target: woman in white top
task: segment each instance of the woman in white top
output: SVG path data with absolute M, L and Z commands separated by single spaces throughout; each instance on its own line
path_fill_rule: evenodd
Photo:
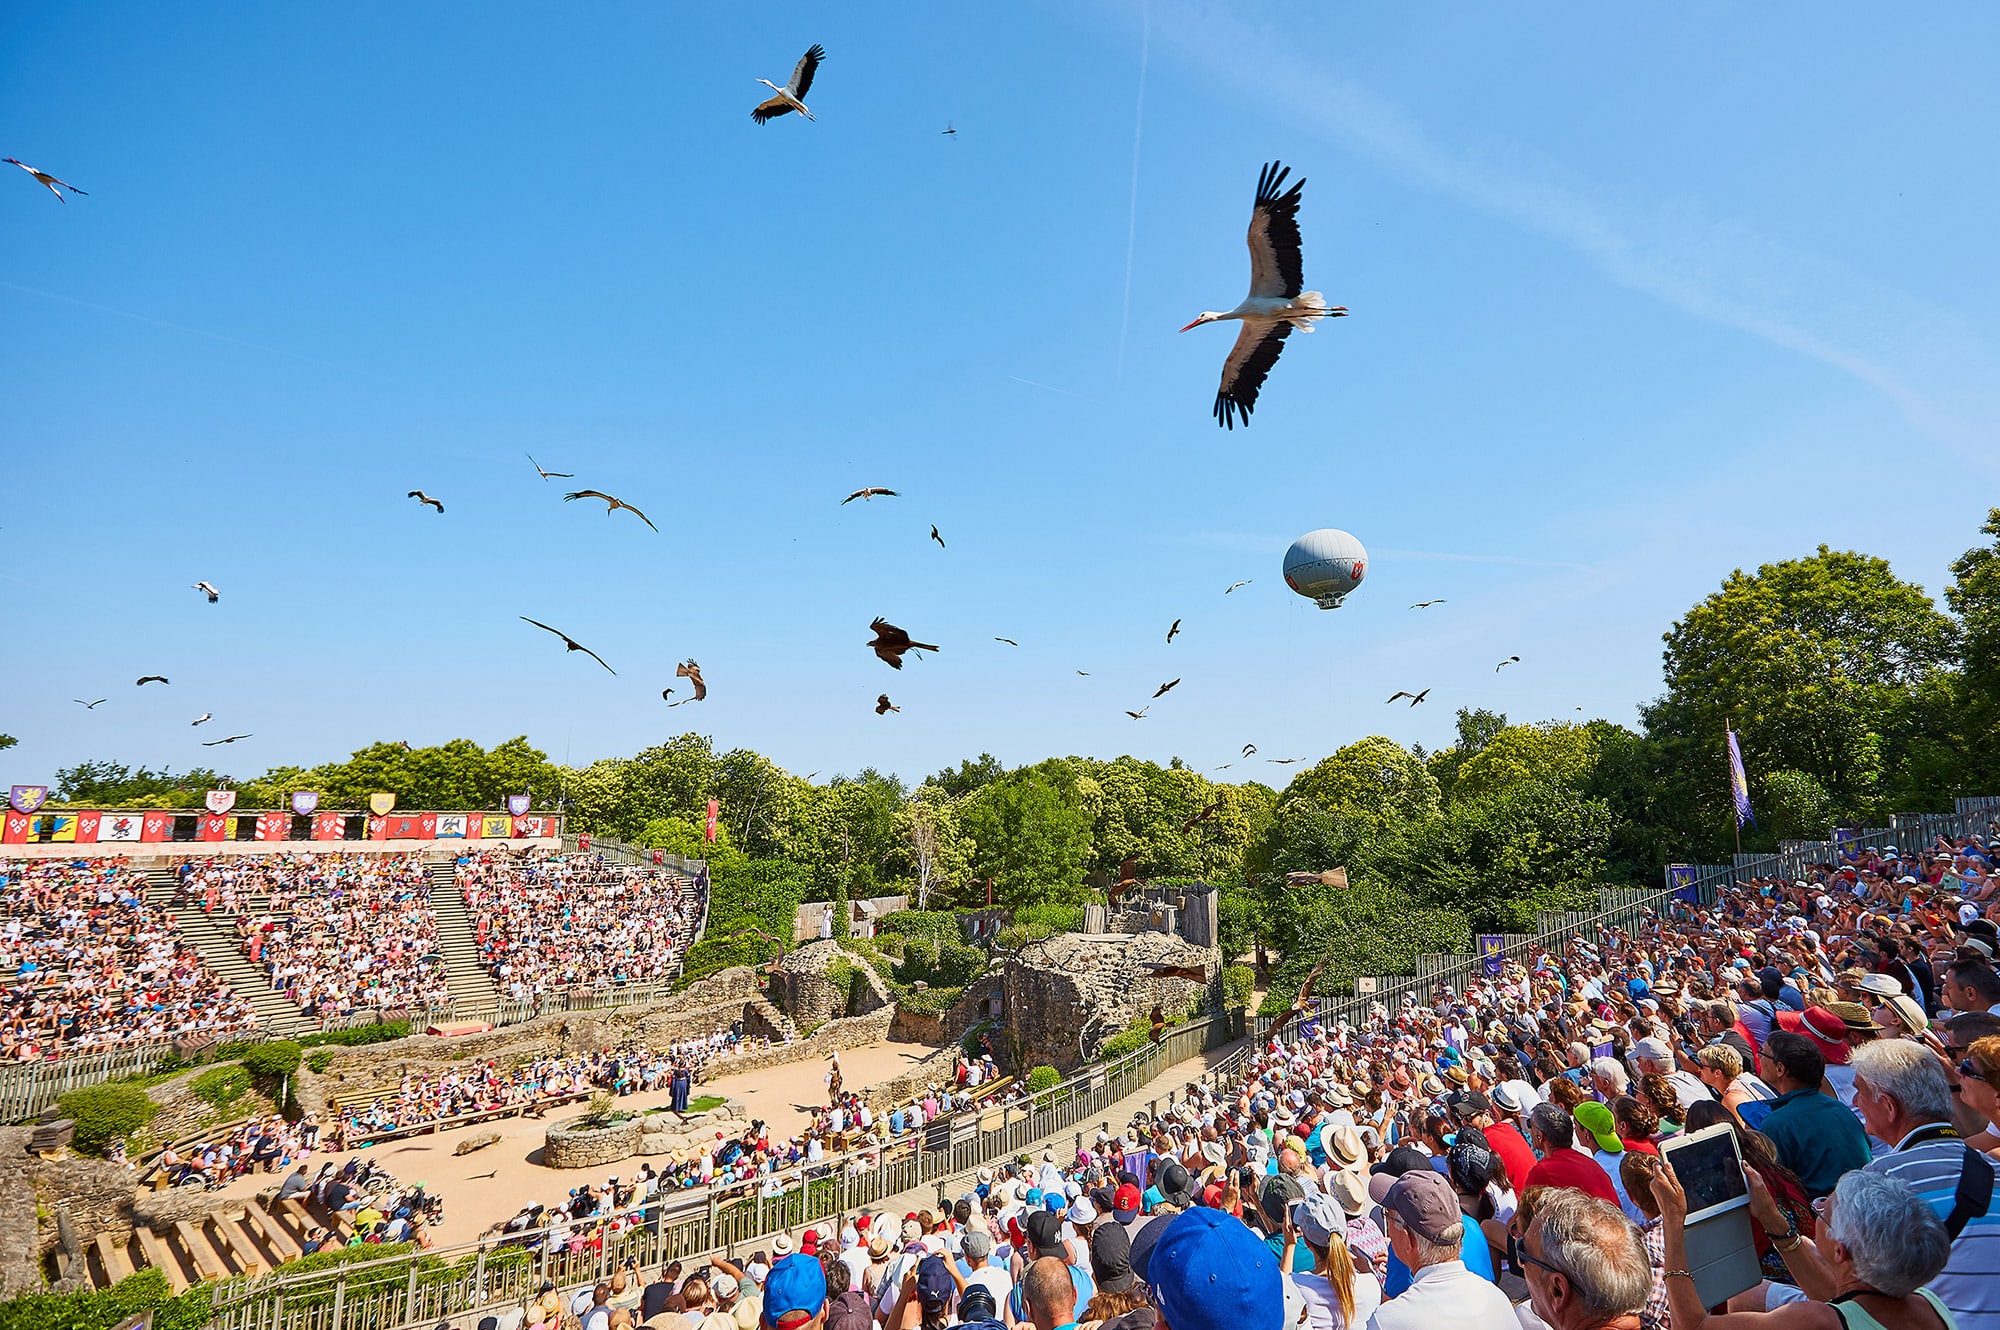
M 1346 1214 L 1338 1201 L 1325 1191 L 1315 1191 L 1294 1202 L 1283 1225 L 1284 1250 L 1279 1263 L 1281 1271 L 1293 1268 L 1297 1245 L 1303 1240 L 1313 1258 L 1312 1271 L 1288 1275 L 1297 1289 L 1306 1308 L 1307 1330 L 1348 1330 L 1365 1325 L 1382 1300 L 1380 1280 L 1373 1271 L 1357 1270 L 1346 1242 Z

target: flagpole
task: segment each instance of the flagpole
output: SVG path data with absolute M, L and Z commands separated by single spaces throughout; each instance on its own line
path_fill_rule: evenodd
M 1730 779 L 1732 818 L 1735 840 L 1735 852 L 1739 857 L 1742 853 L 1741 844 L 1741 832 L 1742 818 L 1736 807 L 1735 795 L 1734 768 L 1732 764 L 1730 768 Z M 1726 719 L 1725 763 L 1731 763 L 1731 757 L 1727 737 L 1733 737 L 1733 716 Z

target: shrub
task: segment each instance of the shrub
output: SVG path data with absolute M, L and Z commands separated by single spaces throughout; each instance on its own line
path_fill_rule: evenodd
M 199 1058 L 201 1062 L 213 1063 L 238 1061 L 248 1053 L 261 1045 L 257 1041 L 237 1040 L 217 1044 L 202 1052 Z
M 307 1066 L 316 1074 L 322 1074 L 327 1071 L 336 1055 L 335 1051 L 330 1049 L 315 1049 L 305 1060 Z
M 1034 1092 L 1047 1090 L 1059 1084 L 1063 1078 L 1060 1072 L 1052 1066 L 1045 1064 L 1033 1067 L 1029 1072 L 1025 1083 L 1028 1090 Z
M 946 942 L 959 942 L 963 940 L 963 933 L 957 916 L 949 911 L 900 910 L 889 913 L 877 922 L 876 933 L 925 938 L 940 945 Z
M 904 957 L 896 969 L 897 978 L 903 983 L 930 982 L 937 969 L 939 945 L 928 938 L 912 937 L 906 943 Z
M 294 1041 L 301 1047 L 332 1045 L 351 1047 L 390 1041 L 406 1037 L 410 1034 L 410 1023 L 406 1021 L 392 1021 L 335 1030 L 321 1031 L 303 1036 Z
M 196 1096 L 209 1104 L 225 1117 L 239 1100 L 250 1094 L 253 1089 L 253 1079 L 249 1071 L 239 1064 L 232 1063 L 212 1068 L 194 1077 L 188 1086 Z
M 195 1287 L 176 1297 L 172 1293 L 165 1273 L 155 1267 L 139 1271 L 105 1290 L 62 1293 L 28 1293 L 12 1297 L 0 1307 L 0 1325 L 7 1330 L 110 1330 L 130 1317 L 152 1310 L 154 1330 L 202 1330 L 212 1314 L 212 1291 L 206 1287 Z
M 1230 965 L 1225 967 L 1222 974 L 1225 1003 L 1230 1009 L 1247 1006 L 1255 988 L 1255 973 L 1252 967 L 1240 965 Z
M 273 1040 L 251 1048 L 241 1057 L 241 1065 L 254 1076 L 275 1080 L 295 1073 L 302 1059 L 301 1044 L 287 1040 Z
M 988 962 L 986 954 L 980 949 L 955 941 L 940 943 L 937 963 L 931 976 L 927 976 L 929 982 L 948 986 L 963 987 L 985 972 Z
M 57 1101 L 61 1113 L 75 1122 L 72 1146 L 80 1152 L 99 1156 L 111 1142 L 126 1139 L 148 1123 L 158 1113 L 158 1106 L 137 1086 L 112 1082 L 78 1089 L 62 1094 Z
M 1098 1061 L 1110 1062 L 1139 1050 L 1150 1044 L 1150 1023 L 1129 1027 L 1115 1034 L 1105 1042 L 1098 1052 Z
M 994 946 L 998 952 L 1016 952 L 1030 940 L 1025 929 L 1014 925 L 1009 925 L 1001 928 L 995 936 Z
M 899 1006 L 914 1014 L 933 1016 L 940 1016 L 958 1001 L 963 994 L 963 989 L 954 987 L 929 987 L 920 990 L 898 987 L 897 1000 Z
M 1036 904 L 1020 907 L 1013 912 L 1013 923 L 1026 929 L 1036 936 L 1044 937 L 1061 932 L 1081 932 L 1083 925 L 1083 907 L 1052 904 Z

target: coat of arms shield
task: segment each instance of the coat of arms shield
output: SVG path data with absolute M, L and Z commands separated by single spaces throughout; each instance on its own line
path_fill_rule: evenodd
M 377 792 L 370 795 L 368 801 L 369 811 L 379 817 L 388 815 L 396 806 L 397 796 L 391 792 Z
M 233 790 L 212 790 L 207 792 L 205 800 L 206 806 L 211 813 L 218 815 L 226 814 L 234 808 L 237 798 L 237 792 Z

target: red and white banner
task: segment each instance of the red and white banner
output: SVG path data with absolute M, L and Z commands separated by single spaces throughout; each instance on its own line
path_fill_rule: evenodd
M 512 832 L 513 838 L 531 838 L 542 837 L 552 834 L 548 827 L 549 818 L 538 815 L 514 817 Z
M 706 827 L 705 836 L 706 840 L 711 843 L 715 842 L 718 832 L 718 824 L 719 804 L 718 800 L 712 798 L 707 801 Z
M 256 839 L 262 841 L 282 841 L 288 839 L 290 827 L 290 815 L 285 813 L 267 812 L 257 815 L 255 834 Z
M 94 811 L 83 811 L 75 815 L 77 820 L 74 841 L 80 844 L 95 843 L 99 833 L 101 813 Z
M 313 817 L 312 836 L 313 840 L 338 840 L 344 838 L 344 828 L 345 816 L 339 813 L 319 813 Z
M 139 842 L 142 838 L 142 832 L 147 814 L 134 812 L 105 812 L 98 815 L 95 838 L 98 843 Z
M 31 821 L 30 816 L 10 811 L 5 816 L 4 829 L 0 829 L 0 843 L 11 844 L 21 844 L 27 841 Z
M 140 840 L 149 843 L 159 843 L 168 841 L 171 837 L 173 826 L 174 814 L 162 811 L 150 811 L 144 815 Z
M 199 839 L 204 842 L 220 842 L 228 839 L 230 818 L 223 814 L 203 814 L 199 821 Z

